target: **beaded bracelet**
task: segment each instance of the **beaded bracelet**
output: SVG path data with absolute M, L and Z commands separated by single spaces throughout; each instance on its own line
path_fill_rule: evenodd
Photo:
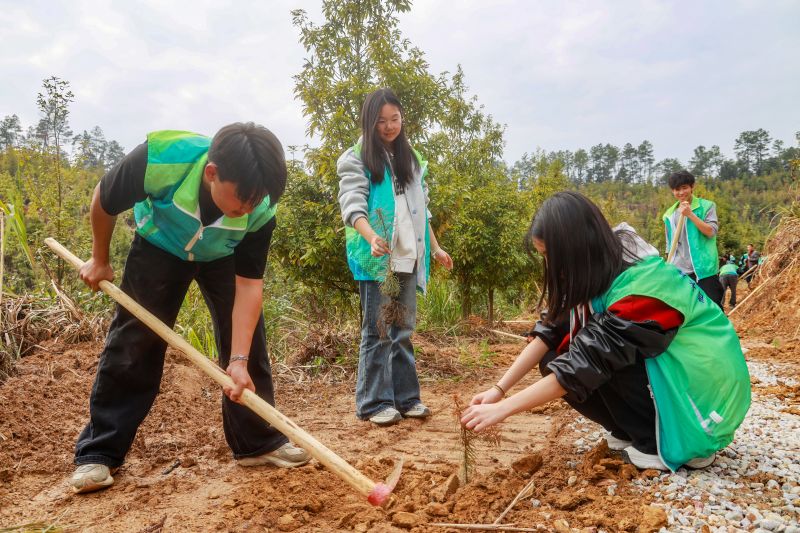
M 250 357 L 243 355 L 235 355 L 231 357 L 229 362 L 232 363 L 238 361 L 248 361 Z

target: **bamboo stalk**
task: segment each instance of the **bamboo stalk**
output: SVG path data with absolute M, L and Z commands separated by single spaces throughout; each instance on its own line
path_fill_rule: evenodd
M 727 316 L 729 317 L 735 312 L 740 309 L 747 300 L 755 294 L 759 292 L 762 288 L 770 284 L 774 280 L 779 278 L 784 271 L 793 266 L 796 260 L 796 258 L 780 272 L 776 274 L 764 282 L 755 289 L 748 294 L 736 307 L 729 312 Z
M 280 412 L 249 389 L 245 389 L 241 398 L 241 403 L 248 407 L 290 439 L 305 449 L 316 459 L 375 505 L 381 505 L 387 501 L 392 489 L 382 483 L 375 483 L 309 434 Z M 102 290 L 130 312 L 212 379 L 222 386 L 232 388 L 234 384 L 232 379 L 218 366 L 198 351 L 182 337 L 176 333 L 115 285 L 103 279 L 99 285 Z M 44 241 L 54 252 L 78 270 L 85 263 L 73 254 L 54 239 L 48 238 Z
M 0 306 L 2 306 L 4 273 L 4 261 L 5 239 L 5 212 L 0 209 Z M 3 321 L 3 314 L 0 310 L 0 325 Z
M 670 248 L 667 259 L 666 263 L 671 263 L 674 256 L 676 252 L 678 242 L 684 226 L 685 222 L 685 215 L 679 215 L 679 220 L 677 224 L 677 228 L 673 236 Z
M 526 497 L 527 493 L 532 489 L 534 482 L 532 478 L 523 488 L 517 495 L 514 499 L 500 515 L 495 519 L 494 524 L 499 524 L 502 520 L 518 502 L 521 498 Z
M 491 332 L 499 335 L 508 337 L 513 338 L 519 340 L 527 340 L 527 337 L 502 331 L 500 330 L 490 329 Z

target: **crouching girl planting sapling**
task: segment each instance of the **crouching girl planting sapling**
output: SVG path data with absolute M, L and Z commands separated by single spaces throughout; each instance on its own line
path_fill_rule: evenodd
M 612 229 L 596 205 L 578 193 L 564 191 L 549 197 L 534 217 L 525 242 L 544 258 L 545 290 L 542 297 L 548 311 L 531 333 L 531 341 L 495 386 L 475 396 L 460 420 L 466 427 L 480 432 L 512 415 L 561 397 L 578 412 L 606 428 L 609 448 L 622 451 L 624 459 L 642 469 L 676 470 L 682 465 L 698 469 L 712 464 L 716 452 L 729 444 L 750 406 L 750 380 L 741 347 L 731 323 L 690 277 L 658 257 L 657 252 L 629 229 Z M 537 364 L 543 378 L 509 398 L 505 394 Z

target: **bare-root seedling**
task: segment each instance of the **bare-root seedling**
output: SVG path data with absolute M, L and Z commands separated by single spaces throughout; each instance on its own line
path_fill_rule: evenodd
M 462 462 L 459 474 L 465 484 L 469 482 L 469 477 L 474 467 L 476 456 L 476 445 L 481 442 L 496 448 L 499 447 L 501 440 L 501 434 L 498 426 L 491 427 L 479 433 L 465 427 L 460 421 L 462 413 L 466 407 L 459 397 L 460 396 L 453 394 L 453 413 L 460 431 L 460 438 Z
M 402 326 L 404 323 L 405 315 L 407 310 L 405 305 L 401 303 L 398 299 L 403 288 L 402 284 L 397 275 L 392 268 L 392 251 L 390 251 L 386 260 L 384 273 L 379 285 L 379 289 L 382 295 L 389 298 L 389 302 L 385 303 L 380 307 L 378 321 L 378 328 L 381 338 L 386 338 L 389 330 L 393 326 Z M 376 214 L 379 230 L 384 237 L 388 237 L 389 233 L 389 229 L 383 210 L 377 209 Z

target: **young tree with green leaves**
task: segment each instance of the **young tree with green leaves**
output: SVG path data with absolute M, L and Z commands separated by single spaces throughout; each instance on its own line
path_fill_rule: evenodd
M 405 106 L 404 124 L 412 145 L 424 145 L 425 133 L 439 118 L 445 83 L 445 77 L 430 74 L 422 52 L 400 34 L 398 15 L 410 10 L 410 1 L 349 0 L 344 2 L 324 1 L 322 8 L 324 22 L 316 25 L 303 10 L 292 11 L 293 22 L 300 32 L 300 41 L 308 54 L 301 72 L 295 76 L 295 94 L 302 103 L 304 115 L 308 118 L 307 134 L 320 139 L 320 145 L 305 152 L 305 165 L 296 165 L 279 214 L 282 229 L 273 245 L 273 251 L 292 278 L 325 291 L 355 290 L 346 265 L 344 251 L 344 233 L 337 205 L 338 178 L 336 172 L 336 160 L 341 153 L 358 140 L 360 109 L 366 95 L 379 86 L 392 87 Z M 307 235 L 308 228 L 315 228 L 315 235 Z
M 19 117 L 15 114 L 4 117 L 0 124 L 0 150 L 16 147 L 21 139 L 22 135 L 22 129 Z
M 771 142 L 771 138 L 768 132 L 762 128 L 756 130 L 744 131 L 737 138 L 734 145 L 734 149 L 740 162 L 745 170 L 753 175 L 760 175 L 764 167 L 764 162 L 767 157 L 769 148 Z
M 55 234 L 57 239 L 63 242 L 65 233 L 64 212 L 65 188 L 61 165 L 61 142 L 70 134 L 68 125 L 69 105 L 74 99 L 69 82 L 54 76 L 52 76 L 43 80 L 43 91 L 37 94 L 37 105 L 42 115 L 42 120 L 51 144 L 46 142 L 44 146 L 45 150 L 52 150 L 56 195 L 55 210 L 53 217 L 55 221 Z M 64 275 L 64 261 L 58 260 L 57 279 L 60 286 Z

